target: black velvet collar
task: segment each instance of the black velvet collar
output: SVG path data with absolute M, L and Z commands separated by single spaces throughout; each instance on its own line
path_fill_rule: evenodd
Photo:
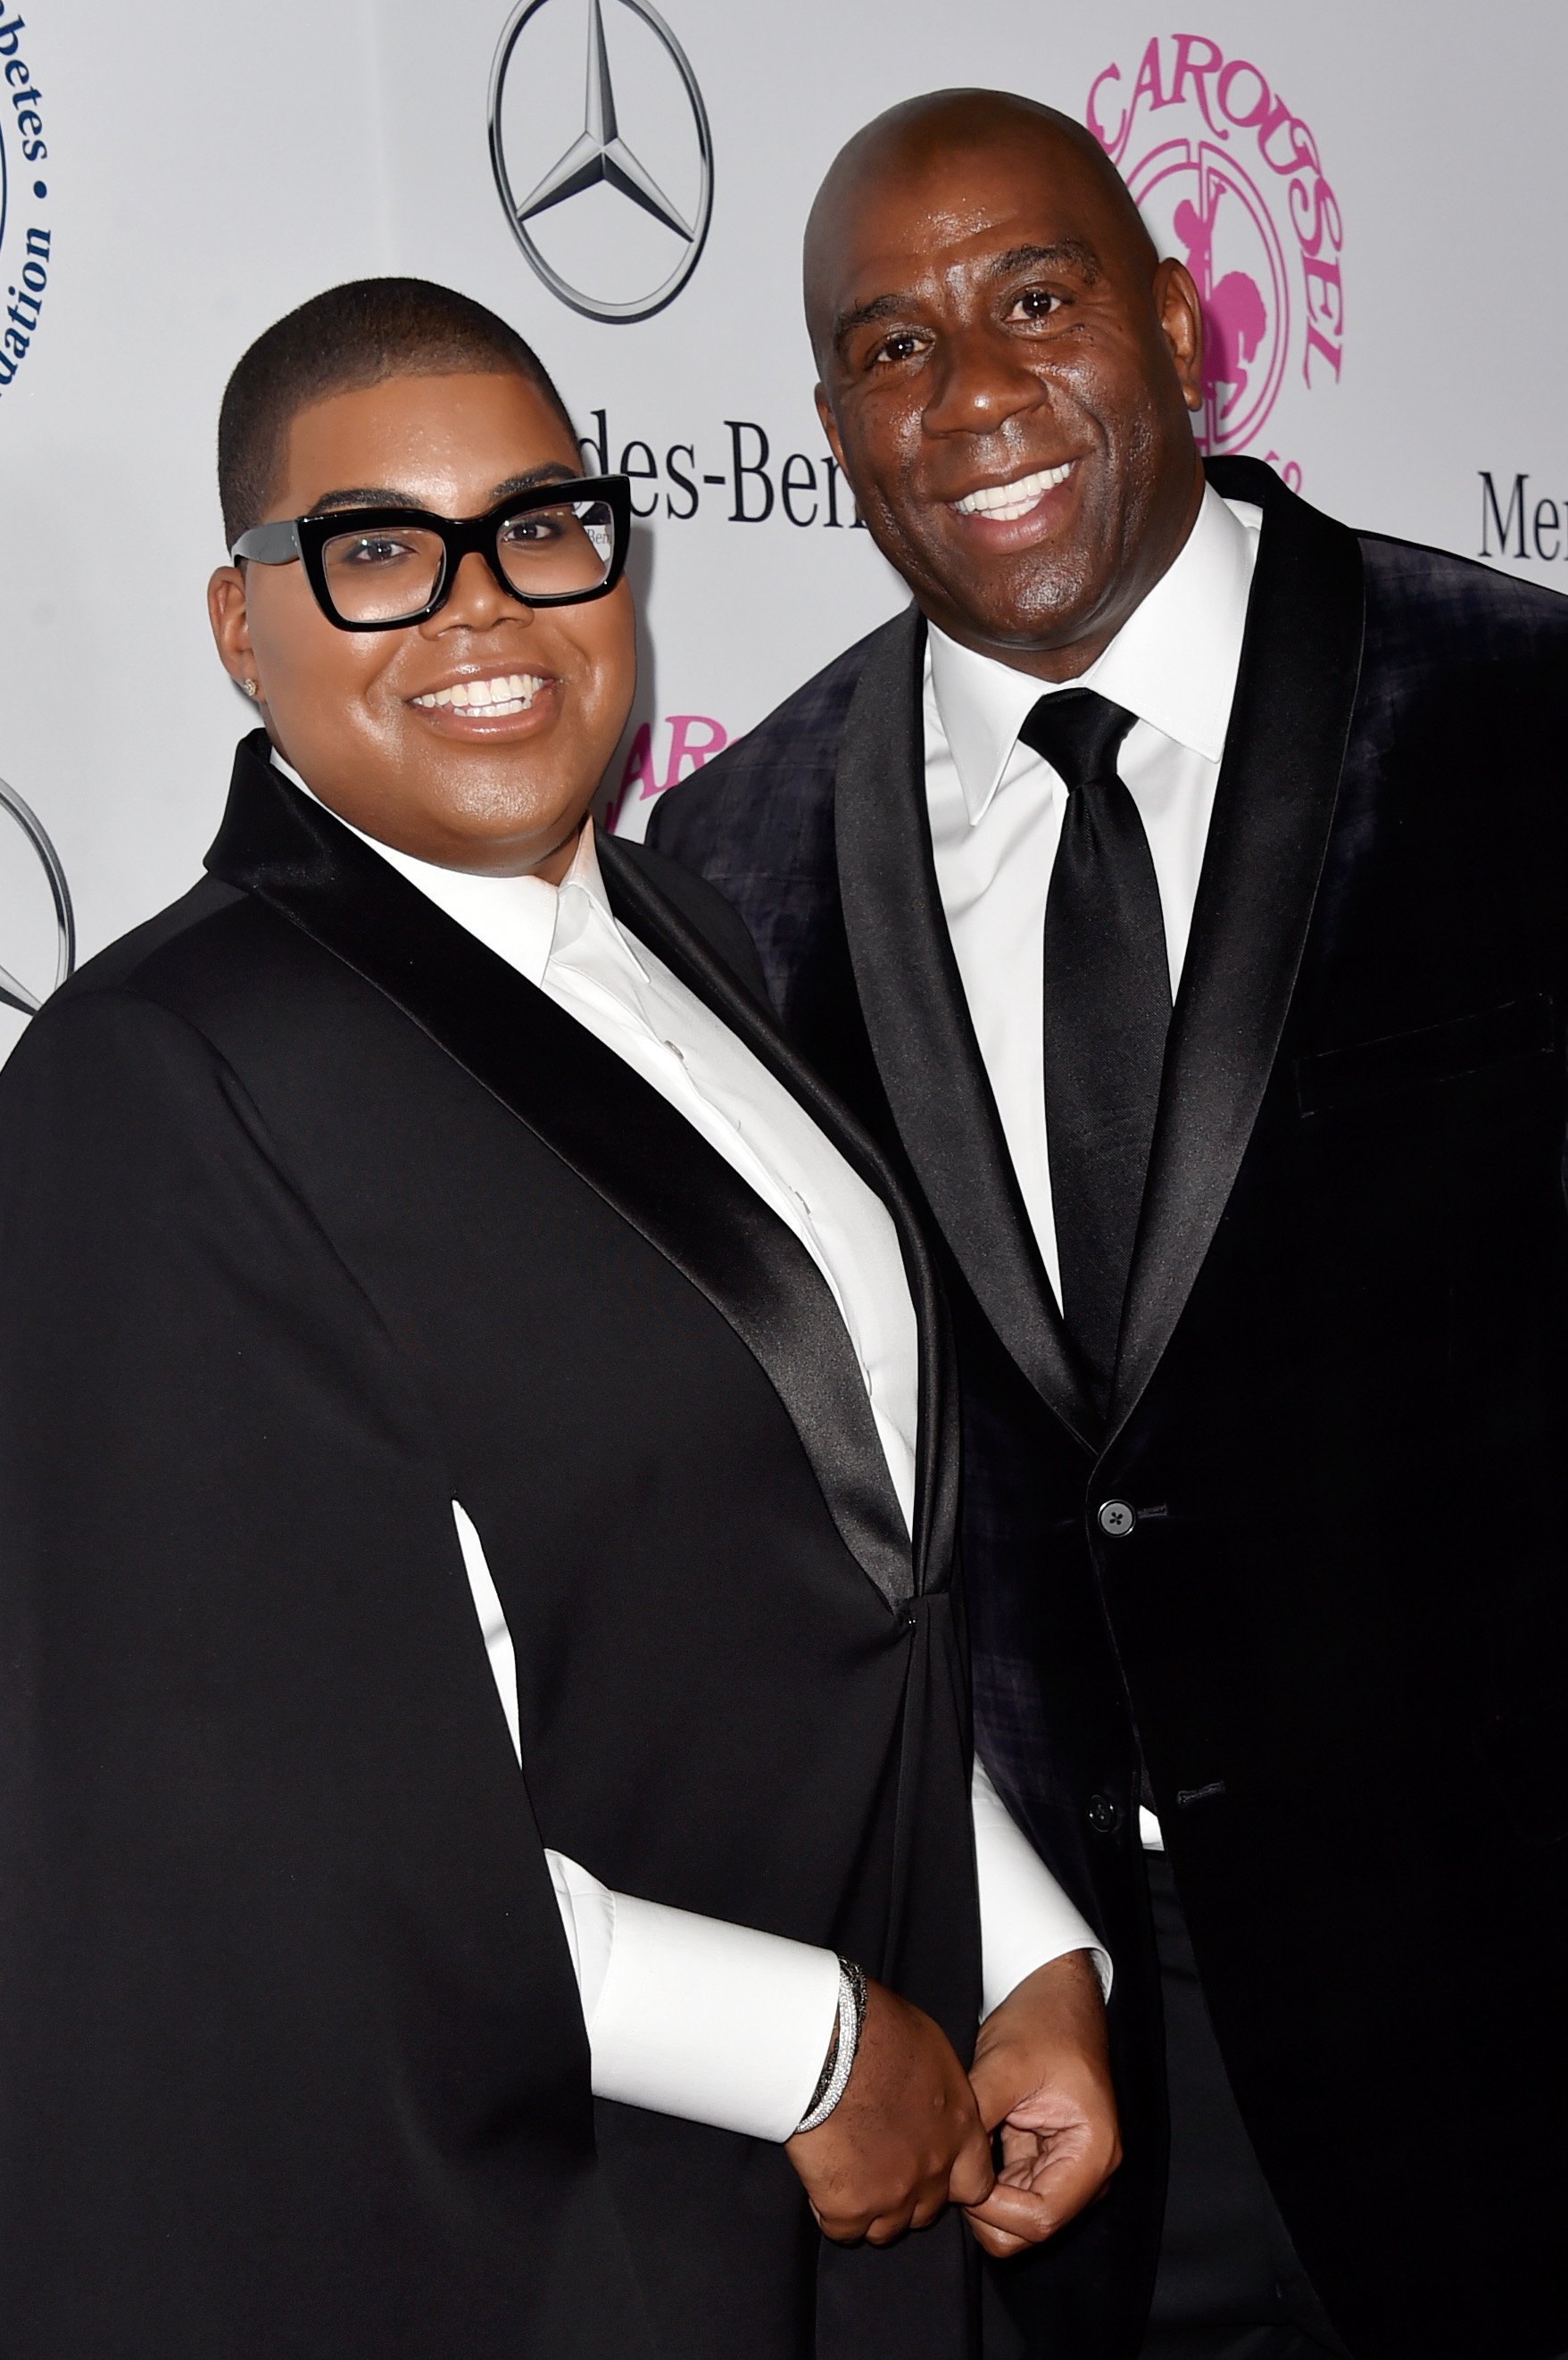
M 1359 544 L 1352 532 L 1300 500 L 1263 462 L 1236 458 L 1210 463 L 1208 475 L 1221 495 L 1257 502 L 1265 510 L 1241 662 L 1182 978 L 1172 1018 L 1143 1217 L 1130 1279 L 1111 1406 L 1110 1435 L 1124 1425 L 1152 1376 L 1189 1295 L 1233 1186 L 1273 1067 L 1304 946 L 1328 841 L 1360 673 L 1366 606 Z
M 1074 1433 L 1089 1443 L 1098 1422 L 1057 1307 L 1015 1175 L 957 967 L 936 881 L 925 793 L 921 684 L 925 642 L 924 620 L 912 607 L 881 632 L 860 674 L 844 726 L 834 783 L 834 829 L 840 894 L 856 987 L 877 1063 L 898 1131 L 930 1205 L 983 1312 L 1024 1374 Z
M 1364 617 L 1360 553 L 1355 535 L 1300 501 L 1261 462 L 1215 461 L 1207 472 L 1222 495 L 1258 502 L 1266 511 L 1238 682 L 1167 1062 L 1149 1181 L 1129 1288 L 1108 1429 L 1102 1429 L 1074 1359 L 1023 1205 L 968 1011 L 937 889 L 925 801 L 921 697 L 925 626 L 913 607 L 879 633 L 861 673 L 843 733 L 834 789 L 835 852 L 845 928 L 866 1023 L 898 1131 L 930 1204 L 984 1313 L 1023 1373 L 1072 1432 L 1094 1449 L 1122 1426 L 1152 1376 L 1189 1295 L 1232 1187 L 1278 1051 L 1323 865 L 1358 679 Z
M 808 1252 L 719 1154 L 648 1084 L 533 986 L 446 915 L 272 764 L 265 733 L 256 732 L 237 750 L 228 807 L 206 865 L 215 875 L 264 901 L 391 1000 L 699 1289 L 753 1352 L 788 1411 L 846 1548 L 891 1606 L 918 1587 L 913 1559 L 850 1340 L 830 1291 Z M 601 845 L 606 885 L 618 915 L 756 1047 L 766 1037 L 768 1061 L 870 1178 L 866 1142 L 801 1071 L 755 1003 L 624 854 Z M 922 1415 L 921 1573 L 946 1579 L 952 1524 L 944 1349 L 923 1251 L 912 1246 L 926 1362 L 936 1362 L 929 1414 Z

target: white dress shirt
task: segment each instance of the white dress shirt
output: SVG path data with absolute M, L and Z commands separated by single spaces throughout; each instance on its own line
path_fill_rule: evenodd
M 1044 930 L 1047 897 L 1069 791 L 1049 763 L 1018 738 L 1035 703 L 1059 687 L 1087 686 L 1138 716 L 1118 756 L 1118 769 L 1143 821 L 1161 900 L 1173 995 L 1180 985 L 1239 664 L 1262 513 L 1254 504 L 1226 501 L 1207 487 L 1190 537 L 1174 562 L 1093 665 L 1076 681 L 1054 685 L 963 647 L 933 628 L 929 635 L 924 698 L 925 780 L 938 886 L 960 973 L 1012 1164 L 1051 1283 L 1060 1300 L 1060 1260 L 1052 1210 L 1043 1083 Z M 1159 1821 L 1145 1809 L 1139 1822 L 1145 1844 L 1160 1847 Z
M 643 1076 L 728 1161 L 811 1252 L 844 1318 L 906 1525 L 913 1522 L 918 1415 L 918 1331 L 896 1229 L 886 1207 L 760 1060 L 645 946 L 623 933 L 609 907 L 589 822 L 560 889 L 534 877 L 482 878 L 426 864 L 363 835 L 370 847 Z M 550 1850 L 546 1854 L 583 2005 L 595 2094 L 774 2140 L 788 2138 L 811 2099 L 836 2017 L 838 1971 L 832 1952 L 611 1891 L 577 1863 Z M 1040 1965 L 1076 1949 L 1091 1950 L 1107 1991 L 1111 1963 L 975 1765 L 973 1808 L 980 1890 L 985 2004 L 988 2010 Z M 514 1747 L 522 1761 L 513 1645 L 478 1532 L 459 1502 L 453 1515 L 474 1602 Z

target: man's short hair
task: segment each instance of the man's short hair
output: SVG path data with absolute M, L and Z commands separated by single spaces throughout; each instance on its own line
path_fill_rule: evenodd
M 516 373 L 537 388 L 576 441 L 573 423 L 554 383 L 532 349 L 506 322 L 477 301 L 437 283 L 417 279 L 387 277 L 347 282 L 311 298 L 263 333 L 245 354 L 227 382 L 217 431 L 219 488 L 227 547 L 264 517 L 283 465 L 289 431 L 299 411 L 322 399 L 405 375 Z

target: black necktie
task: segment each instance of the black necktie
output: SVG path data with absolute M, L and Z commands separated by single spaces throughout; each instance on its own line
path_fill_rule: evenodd
M 1076 687 L 1040 698 L 1018 735 L 1055 768 L 1070 792 L 1049 890 L 1045 923 L 1044 1081 L 1050 1167 L 1065 1322 L 1088 1367 L 1101 1408 L 1108 1403 L 1127 1286 L 1148 1171 L 1171 1002 L 1167 946 L 1157 880 L 1142 821 L 1116 766 L 1118 750 L 1136 716 L 1091 691 Z

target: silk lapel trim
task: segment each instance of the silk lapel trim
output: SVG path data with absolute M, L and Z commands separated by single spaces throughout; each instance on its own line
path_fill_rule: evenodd
M 206 865 L 216 876 L 256 895 L 389 999 L 696 1287 L 753 1353 L 789 1414 L 845 1547 L 891 1607 L 914 1590 L 911 1554 L 852 1346 L 831 1293 L 807 1251 L 724 1160 L 654 1089 L 550 1000 L 444 914 L 326 811 L 299 793 L 270 762 L 259 732 L 238 748 L 228 810 Z
M 851 958 L 866 1027 L 898 1130 L 930 1206 L 984 1314 L 1026 1378 L 1074 1434 L 1092 1448 L 1099 1422 L 1080 1378 L 1017 1183 L 965 999 L 937 887 L 925 800 L 921 701 L 924 624 L 913 607 L 889 624 L 873 643 L 846 716 L 835 779 L 834 818 L 839 887 Z
M 792 1094 L 865 1181 L 886 1202 L 894 1221 L 915 1308 L 920 1339 L 919 1416 L 914 1552 L 917 1589 L 924 1590 L 931 1578 L 946 1578 L 956 1531 L 958 1448 L 951 1344 L 945 1306 L 920 1219 L 896 1174 L 872 1138 L 793 1050 L 787 1038 L 684 916 L 669 902 L 614 838 L 600 836 L 597 849 L 615 913 L 709 1006 Z
M 1218 486 L 1266 508 L 1243 655 L 1182 979 L 1172 1023 L 1145 1203 L 1120 1341 L 1106 1446 L 1133 1412 L 1174 1331 L 1234 1185 L 1277 1055 L 1307 936 L 1328 839 L 1359 679 L 1365 605 L 1359 546 L 1353 533 L 1291 497 L 1260 463 L 1231 462 L 1211 470 Z

